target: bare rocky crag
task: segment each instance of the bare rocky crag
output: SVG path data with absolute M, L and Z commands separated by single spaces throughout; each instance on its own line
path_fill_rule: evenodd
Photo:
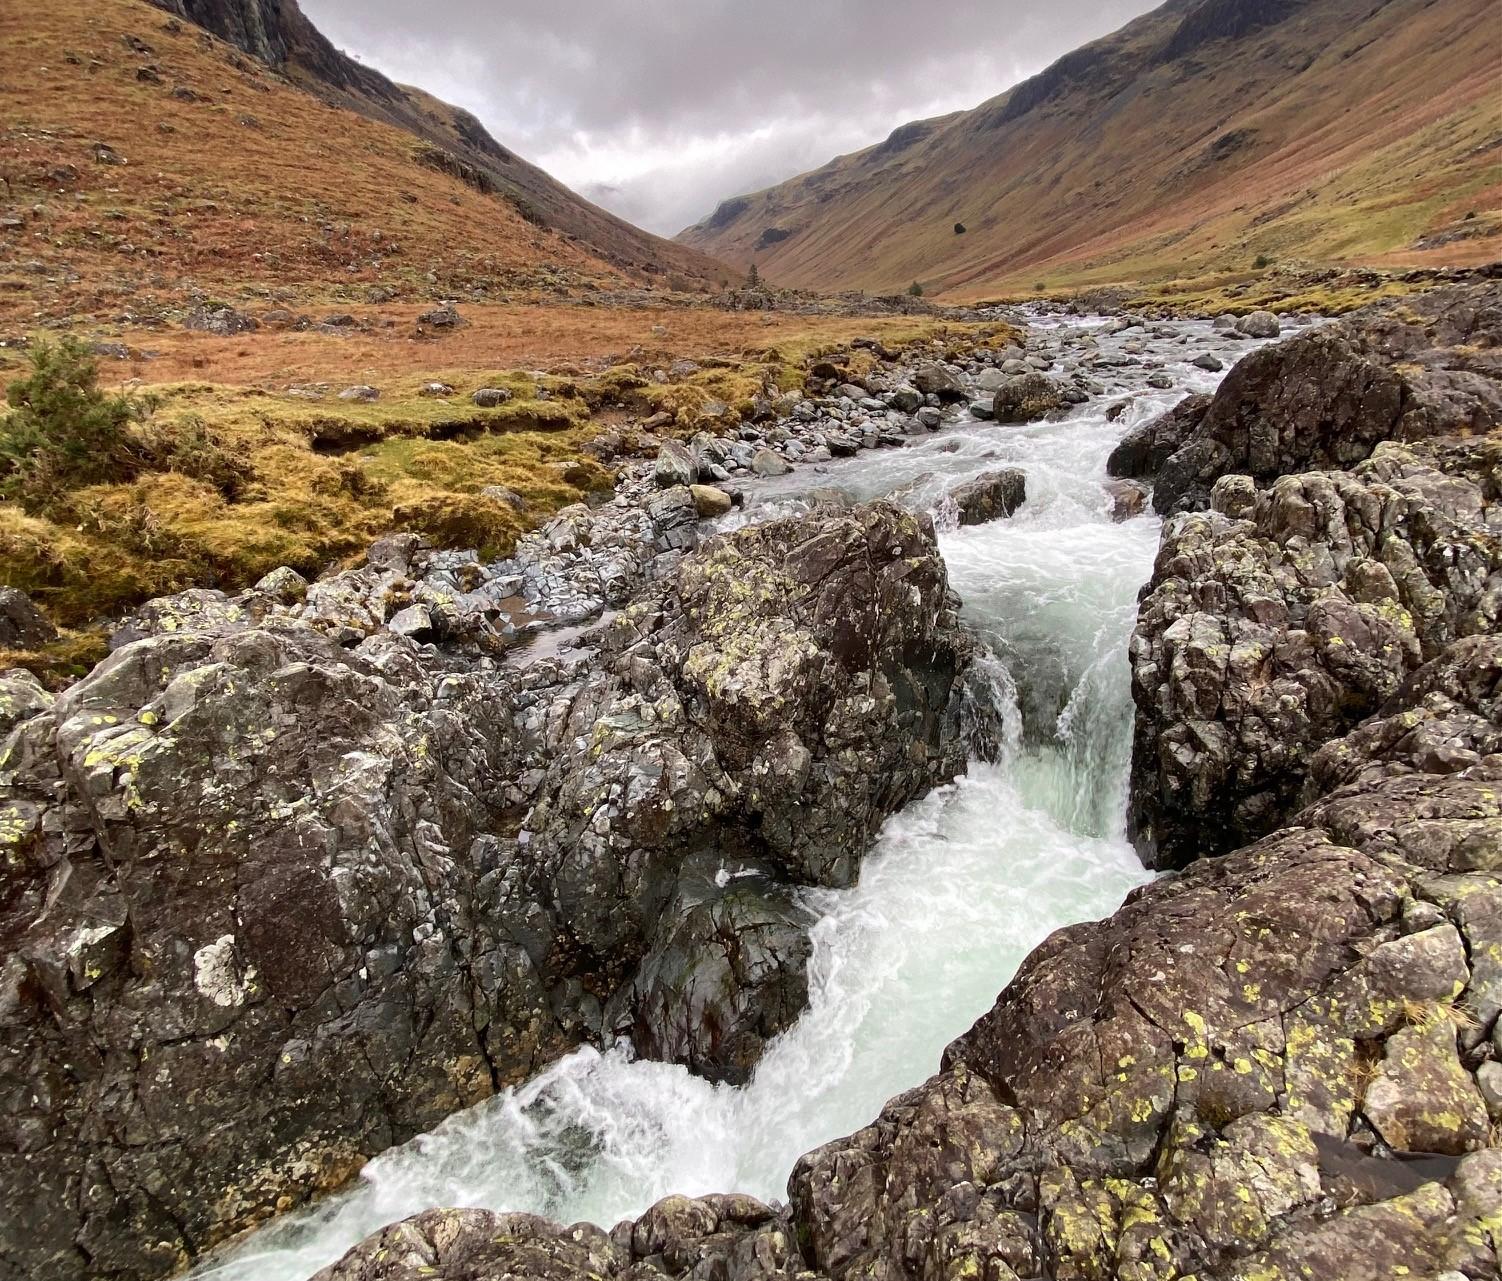
M 1195 474 L 1212 508 L 1170 521 L 1135 643 L 1140 755 L 1162 735 L 1204 751 L 1205 725 L 1239 735 L 1234 694 L 1256 694 L 1272 670 L 1282 679 L 1279 773 L 1238 745 L 1213 785 L 1176 794 L 1171 861 L 1187 866 L 1134 893 L 1112 918 L 1059 931 L 1029 957 L 988 1014 L 949 1047 L 937 1076 L 889 1104 L 871 1126 L 803 1157 L 790 1179 L 787 1206 L 765 1206 L 742 1197 L 670 1198 L 611 1230 L 473 1210 L 429 1212 L 382 1230 L 319 1275 L 319 1281 L 488 1281 L 557 1278 L 868 1281 L 1051 1278 L 1055 1281 L 1273 1281 L 1495 1278 L 1502 1256 L 1502 641 L 1497 634 L 1497 445 L 1484 414 L 1403 444 L 1373 436 L 1345 457 L 1334 438 L 1292 461 L 1296 474 Z M 1225 645 L 1264 643 L 1283 668 L 1243 667 L 1208 649 L 1176 662 L 1180 618 L 1199 615 L 1205 627 L 1266 629 Z M 1219 706 L 1156 702 L 1160 690 L 1190 689 L 1188 673 L 1223 682 Z M 1254 358 L 1312 375 L 1299 339 Z M 1319 385 L 1260 382 L 1275 403 L 1320 396 Z M 1160 767 L 1149 749 L 1135 778 L 1138 815 Z M 1467 362 L 1488 360 L 1491 340 L 1479 329 Z M 1392 356 L 1402 380 L 1427 362 Z
M 1502 422 L 1502 286 L 1445 291 L 1265 348 L 1239 363 L 1209 402 L 1195 397 L 1123 443 L 1114 456 L 1116 472 L 1156 473 L 1153 501 L 1160 511 L 1184 511 L 1167 524 L 1153 577 L 1143 596 L 1131 657 L 1138 718 L 1133 764 L 1133 827 L 1140 848 L 1155 866 L 1173 866 L 1256 839 L 1282 825 L 1303 802 L 1310 759 L 1320 746 L 1376 712 L 1408 675 L 1460 638 L 1497 631 L 1502 614 L 1502 441 L 1482 433 Z
M 371 566 L 311 586 L 283 572 L 236 600 L 198 592 L 142 610 L 105 664 L 54 700 L 23 672 L 0 676 L 0 871 L 0 1199 L 0 1278 L 159 1277 L 231 1233 L 349 1177 L 368 1157 L 534 1071 L 571 1046 L 630 1030 L 639 1044 L 711 1076 L 737 1079 L 806 1002 L 806 922 L 793 904 L 792 886 L 849 884 L 883 817 L 962 768 L 957 692 L 970 657 L 929 524 L 886 504 L 756 527 L 695 551 L 687 489 L 652 500 L 645 584 L 601 630 L 589 652 L 502 665 L 474 657 L 455 609 L 455 580 L 484 572 L 397 538 L 372 550 Z M 582 507 L 542 532 L 553 547 L 607 543 Z

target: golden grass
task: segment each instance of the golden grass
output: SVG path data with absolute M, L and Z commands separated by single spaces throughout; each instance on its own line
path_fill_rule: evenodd
M 708 355 L 685 337 L 678 353 L 662 349 L 672 338 L 656 336 L 663 359 L 584 371 L 577 362 L 560 362 L 560 373 L 484 367 L 414 374 L 402 360 L 411 353 L 399 343 L 387 349 L 400 373 L 363 368 L 383 393 L 376 402 L 341 401 L 336 392 L 352 372 L 347 365 L 318 380 L 332 389 L 314 401 L 282 390 L 201 380 L 152 384 L 141 389 L 157 406 L 140 432 L 203 443 L 239 464 L 229 485 L 217 464 L 208 480 L 182 471 L 145 472 L 128 481 L 79 490 L 44 516 L 27 516 L 16 506 L 0 505 L 0 583 L 27 590 L 60 625 L 77 626 L 120 612 L 150 597 L 197 586 L 238 589 L 282 564 L 310 574 L 362 551 L 374 539 L 397 528 L 421 533 L 439 545 L 478 548 L 491 557 L 508 554 L 518 536 L 566 506 L 612 486 L 615 477 L 584 450 L 606 422 L 667 410 L 675 416 L 665 432 L 683 437 L 707 426 L 729 427 L 750 412 L 753 398 L 802 386 L 809 362 L 834 353 L 854 372 L 875 363 L 869 351 L 848 349 L 854 336 L 876 337 L 895 350 L 914 343 L 1005 343 L 1014 333 L 1005 325 L 956 325 L 928 318 L 784 317 L 770 327 L 777 339 L 736 357 Z M 693 311 L 678 329 L 726 345 L 745 334 L 741 314 Z M 268 370 L 261 335 L 217 341 L 243 353 L 233 368 Z M 704 361 L 700 370 L 673 382 L 658 382 L 655 371 L 677 353 Z M 480 387 L 506 387 L 514 398 L 493 409 L 475 407 L 470 394 Z M 495 485 L 523 498 L 524 511 L 481 492 Z M 420 394 L 428 381 L 445 381 L 454 393 L 441 399 Z M 491 350 L 454 344 L 445 354 Z M 444 348 L 437 342 L 419 348 L 430 356 Z

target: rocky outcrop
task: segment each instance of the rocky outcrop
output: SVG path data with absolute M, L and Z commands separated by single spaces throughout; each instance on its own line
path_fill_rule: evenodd
M 1205 507 L 1214 482 L 1223 475 L 1245 474 L 1262 486 L 1287 473 L 1322 468 L 1347 468 L 1367 458 L 1380 443 L 1484 432 L 1502 422 L 1502 284 L 1449 289 L 1387 305 L 1252 353 L 1229 373 L 1189 438 L 1160 465 L 1153 497 L 1160 514 Z
M 477 1211 L 434 1211 L 382 1231 L 319 1275 L 319 1281 L 493 1281 L 570 1275 L 840 1281 L 954 1277 L 1237 1281 L 1456 1275 L 1474 1281 L 1496 1275 L 1502 1243 L 1502 1152 L 1478 1077 L 1502 1049 L 1498 921 L 1502 921 L 1502 811 L 1495 758 L 1456 771 L 1424 772 L 1420 752 L 1398 767 L 1338 788 L 1277 836 L 1139 889 L 1111 919 L 1060 930 L 1030 956 L 990 1013 L 948 1048 L 939 1075 L 890 1103 L 869 1127 L 808 1154 L 796 1165 L 781 1212 L 741 1198 L 669 1199 L 609 1232 Z M 1475 640 L 1409 692 L 1427 707 L 1434 690 L 1484 687 L 1496 648 Z M 1430 799 L 1399 825 L 1354 826 L 1342 817 L 1386 808 L 1422 773 Z
M 1172 866 L 1258 838 L 1287 820 L 1303 797 L 1313 753 L 1381 708 L 1411 674 L 1457 639 L 1496 631 L 1502 611 L 1502 549 L 1496 473 L 1502 462 L 1502 442 L 1479 438 L 1410 446 L 1387 444 L 1350 472 L 1314 472 L 1285 476 L 1259 491 L 1246 476 L 1226 476 L 1213 490 L 1211 512 L 1181 515 L 1166 528 L 1152 581 L 1144 595 L 1132 644 L 1133 689 L 1137 712 L 1132 794 L 1133 829 L 1140 848 L 1155 866 Z
M 848 885 L 883 818 L 962 765 L 953 693 L 969 659 L 930 526 L 881 504 L 745 530 L 687 557 L 666 553 L 656 582 L 604 627 L 589 652 L 507 665 L 413 634 L 384 594 L 423 554 L 400 539 L 373 549 L 368 568 L 314 585 L 270 581 L 241 603 L 216 595 L 141 612 L 109 660 L 54 702 L 32 682 L 7 677 L 0 703 L 16 726 L 0 753 L 0 1087 L 0 1198 L 35 1210 L 0 1220 L 0 1263 L 18 1277 L 157 1277 L 240 1228 L 349 1177 L 367 1157 L 533 1071 L 566 1048 L 622 1030 L 710 1075 L 737 1079 L 804 1003 L 806 940 L 791 885 Z

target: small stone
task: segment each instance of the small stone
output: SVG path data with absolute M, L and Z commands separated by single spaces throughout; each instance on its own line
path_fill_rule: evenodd
M 696 510 L 701 518 L 711 519 L 727 514 L 733 507 L 731 496 L 723 490 L 713 486 L 694 484 L 689 487 Z
M 471 397 L 472 403 L 478 407 L 485 408 L 494 408 L 506 403 L 513 398 L 513 394 L 509 389 L 501 388 L 482 388 L 475 391 Z
M 435 381 L 424 384 L 419 390 L 419 396 L 426 398 L 445 398 L 454 395 L 454 388 L 446 383 Z

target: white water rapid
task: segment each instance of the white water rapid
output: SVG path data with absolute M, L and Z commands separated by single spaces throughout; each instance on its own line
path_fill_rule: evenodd
M 1064 420 L 1014 428 L 964 422 L 898 451 L 870 451 L 816 475 L 806 467 L 749 497 L 751 520 L 798 508 L 798 490 L 832 484 L 861 499 L 902 490 L 908 503 L 935 509 L 955 482 L 999 465 L 1026 471 L 1028 500 L 1011 520 L 943 532 L 940 543 L 967 620 L 995 652 L 980 674 L 1004 707 L 1008 741 L 997 764 L 974 763 L 967 777 L 906 808 L 887 823 L 854 890 L 808 895 L 817 912 L 810 1009 L 770 1050 L 744 1088 L 708 1085 L 679 1067 L 633 1061 L 627 1051 L 579 1050 L 520 1087 L 448 1120 L 437 1131 L 369 1162 L 357 1187 L 312 1209 L 276 1221 L 194 1275 L 219 1281 L 300 1281 L 388 1222 L 433 1206 L 482 1206 L 610 1225 L 670 1193 L 740 1191 L 778 1200 L 799 1154 L 871 1122 L 886 1100 L 932 1075 L 946 1043 L 987 1010 L 1028 951 L 1061 925 L 1109 914 L 1146 875 L 1123 835 L 1132 718 L 1126 655 L 1138 590 L 1150 573 L 1160 528 L 1151 516 L 1113 525 L 1103 484 L 1106 455 L 1126 429 L 1219 380 L 1185 362 L 1209 348 L 1234 357 L 1251 345 L 1200 325 L 1183 325 L 1148 346 L 1156 362 L 1111 375 L 1139 397 L 1117 423 L 1106 422 L 1107 397 L 1097 397 Z M 1152 368 L 1166 368 L 1176 382 L 1171 390 L 1141 390 Z

